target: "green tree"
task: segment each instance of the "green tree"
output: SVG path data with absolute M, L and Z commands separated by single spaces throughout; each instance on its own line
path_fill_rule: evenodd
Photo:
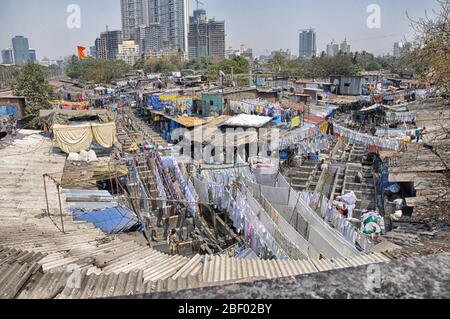
M 213 80 L 218 79 L 219 75 L 219 71 L 223 71 L 226 74 L 231 74 L 232 72 L 235 74 L 244 74 L 248 73 L 250 69 L 250 65 L 247 59 L 240 57 L 235 57 L 231 59 L 224 59 L 219 62 L 215 64 L 210 65 L 205 72 L 208 77 Z
M 210 57 L 197 57 L 199 58 L 192 59 L 186 62 L 184 66 L 184 69 L 199 70 L 206 70 L 209 66 L 213 64 L 212 58 Z
M 13 93 L 17 96 L 23 96 L 26 100 L 25 114 L 31 128 L 38 128 L 39 120 L 39 111 L 42 109 L 50 109 L 51 105 L 50 101 L 55 98 L 56 95 L 53 89 L 45 78 L 43 68 L 42 66 L 35 64 L 27 64 L 22 67 L 17 75 L 13 84 Z
M 411 52 L 405 54 L 402 60 L 413 69 L 420 79 L 431 82 L 439 87 L 447 95 L 450 91 L 450 74 L 449 70 L 450 60 L 450 0 L 438 0 L 439 10 L 434 11 L 434 17 L 427 16 L 416 21 L 411 20 L 411 25 L 415 33 L 415 42 Z
M 66 75 L 74 79 L 83 79 L 90 82 L 103 83 L 109 83 L 114 79 L 122 77 L 131 70 L 131 67 L 125 62 L 121 60 L 109 60 L 95 59 L 91 58 L 80 60 L 76 57 L 72 57 L 71 61 L 66 69 Z

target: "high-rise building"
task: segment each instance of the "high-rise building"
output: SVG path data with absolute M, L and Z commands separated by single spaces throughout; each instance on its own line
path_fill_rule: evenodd
M 96 47 L 95 44 L 93 47 L 92 45 L 89 49 L 89 56 L 93 58 L 97 58 L 97 54 Z
M 205 9 L 199 9 L 194 11 L 194 15 L 189 18 L 188 48 L 189 54 L 189 59 L 191 59 L 203 56 L 208 56 L 208 23 Z
M 202 9 L 194 10 L 194 15 L 190 17 L 188 41 L 189 51 L 189 59 L 205 56 L 212 56 L 221 58 L 225 58 L 225 21 L 217 21 L 214 19 L 207 20 L 206 11 Z
M 344 54 L 350 54 L 351 52 L 351 46 L 348 44 L 346 38 L 340 45 L 340 51 Z
M 108 58 L 107 47 L 105 38 L 97 38 L 95 41 L 95 45 L 96 59 L 98 59 L 107 60 Z
M 164 50 L 167 46 L 168 42 L 163 40 L 167 37 L 165 37 L 165 28 L 159 23 L 151 23 L 149 27 L 148 28 L 148 32 L 146 32 L 144 41 L 145 45 L 145 49 L 146 51 L 157 52 Z
M 14 61 L 16 65 L 22 65 L 28 63 L 30 59 L 29 48 L 29 44 L 28 39 L 22 36 L 15 36 L 12 40 L 13 49 L 14 53 Z
M 121 0 L 121 10 L 122 22 L 123 40 L 132 40 L 139 41 L 138 37 L 137 30 L 140 26 L 145 25 L 144 14 L 146 6 L 145 4 L 149 0 Z
M 96 39 L 95 43 L 97 56 L 100 59 L 115 60 L 117 57 L 119 46 L 122 42 L 122 31 L 107 31 L 100 34 L 100 38 Z
M 158 23 L 152 23 L 148 26 L 143 26 L 139 27 L 138 33 L 139 37 L 139 43 L 141 53 L 150 52 L 158 52 L 163 50 L 168 47 L 167 41 L 164 43 L 165 35 L 165 31 L 162 25 Z
M 399 57 L 401 55 L 401 51 L 402 45 L 400 42 L 395 42 L 394 44 L 393 53 L 394 57 Z
M 326 49 L 327 56 L 332 57 L 337 56 L 339 53 L 339 45 L 333 41 L 331 43 L 327 45 L 327 51 Z
M 36 50 L 32 48 L 30 48 L 29 51 L 29 62 L 33 63 L 37 62 Z
M 145 51 L 143 45 L 144 38 L 151 37 L 143 28 L 149 27 L 153 26 L 155 30 L 155 24 L 159 24 L 163 29 L 155 31 L 162 36 L 161 40 L 156 40 L 160 44 L 162 50 L 169 50 L 180 49 L 187 53 L 188 49 L 188 10 L 189 0 L 121 0 L 122 26 L 124 40 L 135 40 L 141 47 L 141 51 Z M 152 36 L 153 42 L 158 36 Z
M 134 42 L 136 41 L 131 40 L 127 40 L 118 45 L 118 52 L 117 59 L 125 61 L 128 65 L 133 65 L 139 60 L 140 56 L 140 52 L 139 45 Z
M 3 64 L 12 65 L 14 64 L 14 58 L 13 49 L 11 48 L 7 48 L 1 51 L 2 61 Z
M 182 49 L 187 55 L 188 49 L 188 29 L 189 15 L 188 17 L 189 4 L 189 0 L 147 0 L 148 2 L 144 6 L 147 11 L 144 15 L 145 24 L 149 25 L 152 23 L 160 23 L 164 30 L 164 36 L 163 43 L 167 44 L 167 49 L 171 50 L 176 49 Z
M 403 54 L 411 50 L 412 46 L 413 45 L 409 42 L 395 42 L 393 51 L 394 57 L 399 57 Z
M 208 50 L 209 56 L 217 57 L 221 58 L 225 58 L 225 21 L 218 21 L 214 19 L 208 20 Z
M 308 58 L 310 58 L 316 55 L 317 49 L 317 38 L 316 33 L 313 29 L 309 29 L 307 30 L 302 30 L 299 35 L 299 57 Z

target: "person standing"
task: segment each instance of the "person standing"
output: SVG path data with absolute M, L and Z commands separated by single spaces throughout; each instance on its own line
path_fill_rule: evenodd
M 175 229 L 172 229 L 171 234 L 169 237 L 169 244 L 171 255 L 175 255 L 179 254 L 178 245 L 179 247 L 179 242 L 177 238 L 177 234 Z

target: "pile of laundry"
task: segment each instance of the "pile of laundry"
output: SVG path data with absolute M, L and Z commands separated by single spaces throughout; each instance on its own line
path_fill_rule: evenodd
M 67 160 L 73 162 L 85 162 L 89 163 L 93 162 L 97 162 L 99 161 L 95 151 L 92 150 L 88 151 L 83 150 L 79 152 L 81 153 L 69 153 Z

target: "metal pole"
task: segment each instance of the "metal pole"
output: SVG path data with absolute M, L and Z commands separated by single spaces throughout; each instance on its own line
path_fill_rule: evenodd
M 60 214 L 62 228 L 62 232 L 65 233 L 64 226 L 63 217 L 61 201 L 60 190 L 60 185 L 57 185 L 58 195 L 59 202 Z
M 47 212 L 48 216 L 50 217 L 49 205 L 48 201 L 48 197 L 46 185 L 46 179 L 45 181 L 46 176 L 44 173 L 43 178 L 44 185 L 45 195 L 46 202 Z

